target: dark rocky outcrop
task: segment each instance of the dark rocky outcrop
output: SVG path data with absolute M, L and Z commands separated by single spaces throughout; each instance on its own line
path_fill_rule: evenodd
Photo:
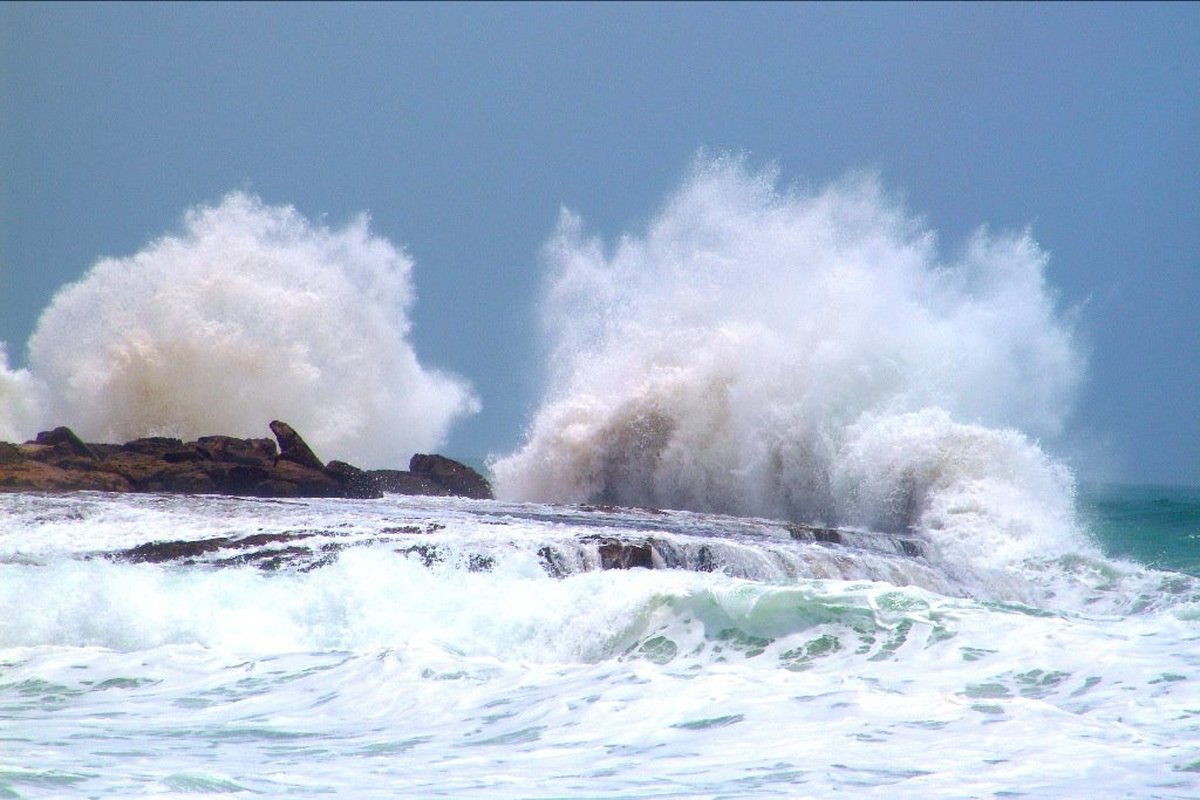
M 415 475 L 427 478 L 446 489 L 449 494 L 477 499 L 492 499 L 493 495 L 490 485 L 477 471 L 463 464 L 440 455 L 432 454 L 414 454 L 410 461 L 409 471 Z
M 368 475 L 376 487 L 387 493 L 407 495 L 422 495 L 449 496 L 450 492 L 431 478 L 403 470 L 371 470 Z
M 229 436 L 204 436 L 196 440 L 196 446 L 208 454 L 209 458 L 219 462 L 252 465 L 259 465 L 265 462 L 272 462 L 279 454 L 274 440 L 266 438 L 241 439 Z
M 268 571 L 282 569 L 304 572 L 327 566 L 344 549 L 382 545 L 427 567 L 447 564 L 477 572 L 495 569 L 496 554 L 484 543 L 470 544 L 429 537 L 444 528 L 439 522 L 382 527 L 370 533 L 348 531 L 338 527 L 265 531 L 193 540 L 161 540 L 90 556 L 126 562 L 170 563 L 214 567 L 252 565 Z M 556 541 L 540 543 L 535 552 L 543 570 L 553 578 L 563 578 L 581 571 L 596 570 L 665 569 L 699 572 L 725 572 L 735 577 L 751 576 L 762 563 L 758 558 L 746 563 L 735 555 L 740 546 L 727 538 L 729 530 L 701 532 L 694 529 L 687 537 L 648 535 L 642 530 L 579 535 L 570 540 L 556 535 Z M 786 552 L 818 547 L 842 553 L 832 557 L 845 562 L 853 552 L 870 553 L 881 559 L 924 559 L 926 553 L 917 539 L 900 539 L 888 534 L 795 525 L 798 535 L 783 540 L 761 532 L 741 539 L 744 544 L 765 545 L 773 560 Z M 480 518 L 488 520 L 490 513 L 501 513 L 509 520 L 508 510 L 500 512 L 483 511 Z M 587 519 L 573 515 L 573 523 L 587 527 Z M 597 521 L 607 527 L 613 522 L 611 516 Z M 705 542 L 703 537 L 716 535 L 719 542 Z M 840 543 L 829 534 L 843 533 Z
M 321 556 L 314 560 L 312 548 L 304 545 L 292 545 L 281 548 L 272 548 L 273 545 L 302 541 L 318 535 L 310 532 L 285 532 L 268 534 L 257 534 L 240 538 L 224 537 L 190 541 L 155 541 L 105 555 L 112 561 L 193 564 L 207 556 L 216 555 L 210 562 L 214 566 L 234 566 L 244 564 L 255 564 L 265 570 L 276 570 L 290 559 L 307 560 L 304 571 L 322 566 L 341 548 L 335 543 L 327 543 L 319 548 Z
M 420 463 L 420 471 L 381 470 L 365 471 L 341 461 L 321 462 L 301 436 L 287 423 L 276 420 L 269 424 L 276 439 L 205 436 L 189 443 L 172 437 L 146 437 L 119 444 L 86 443 L 66 426 L 39 433 L 35 439 L 20 445 L 0 442 L 0 491 L 64 492 L 69 491 L 156 492 L 274 497 L 325 497 L 378 498 L 384 493 L 448 495 L 491 498 L 491 490 L 486 480 L 471 468 L 442 456 L 414 456 L 413 463 Z
M 473 571 L 488 571 L 498 566 L 498 553 L 528 546 L 547 574 L 557 579 L 592 570 L 680 570 L 723 573 L 739 578 L 808 573 L 892 581 L 926 567 L 928 539 L 919 532 L 889 533 L 658 510 L 652 512 L 615 507 L 601 512 L 593 506 L 506 506 L 470 503 L 460 505 L 455 514 L 467 514 L 482 525 L 499 525 L 498 537 L 437 536 L 448 526 L 422 508 L 410 509 L 394 520 L 387 508 L 375 525 L 343 524 L 336 515 L 325 524 L 308 518 L 292 529 L 257 528 L 199 539 L 157 540 L 118 550 L 85 554 L 84 558 L 102 558 L 125 562 L 169 563 L 202 567 L 255 566 L 264 570 L 310 571 L 329 565 L 346 549 L 368 547 L 392 552 L 429 567 L 441 565 Z M 0 446 L 0 462 L 12 459 L 13 446 Z M 525 530 L 504 527 L 526 522 L 535 523 Z M 894 570 L 901 562 L 909 562 L 900 573 Z M 326 469 L 341 470 L 334 461 Z
M 20 452 L 22 457 L 0 463 L 0 491 L 41 491 L 52 492 L 75 491 L 107 491 L 122 492 L 131 490 L 128 482 L 118 475 L 97 470 L 84 470 L 66 469 L 44 461 L 24 456 L 24 451 L 6 443 L 6 447 L 12 447 Z
M 35 439 L 35 443 L 54 447 L 62 444 L 76 455 L 87 458 L 96 459 L 96 454 L 70 429 L 64 425 L 50 431 L 40 432 Z
M 383 492 L 375 483 L 367 472 L 347 463 L 335 460 L 328 463 L 324 469 L 325 474 L 339 483 L 344 491 L 344 496 L 356 498 L 377 498 L 382 496 Z
M 602 569 L 630 569 L 639 567 L 650 569 L 654 568 L 653 548 L 649 542 L 633 542 L 617 539 L 604 539 L 599 543 L 598 552 Z
M 278 458 L 294 462 L 300 466 L 316 470 L 323 470 L 325 466 L 317 457 L 296 431 L 288 424 L 278 420 L 269 422 L 269 427 L 279 443 L 280 452 Z
M 377 488 L 386 493 L 411 495 L 458 496 L 476 499 L 493 499 L 492 490 L 487 480 L 471 467 L 440 455 L 416 454 L 410 460 L 409 471 L 395 470 L 371 470 L 366 474 Z

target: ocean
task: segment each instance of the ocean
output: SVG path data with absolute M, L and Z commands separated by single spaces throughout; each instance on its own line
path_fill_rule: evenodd
M 498 499 L 274 500 L 170 495 L 0 494 L 0 797 L 265 796 L 583 798 L 859 797 L 1200 798 L 1200 490 L 1083 484 L 1054 450 L 1093 452 L 1099 439 L 1069 424 L 1087 370 L 1074 309 L 1062 308 L 1048 279 L 1049 257 L 1027 232 L 979 232 L 948 250 L 871 175 L 851 175 L 823 189 L 779 188 L 776 174 L 728 156 L 704 158 L 643 231 L 605 243 L 567 210 L 544 249 L 545 277 L 536 308 L 546 383 L 514 450 L 487 459 Z M 93 443 L 147 436 L 264 435 L 268 419 L 292 422 L 321 457 L 386 468 L 444 444 L 455 421 L 481 408 L 470 381 L 420 363 L 410 340 L 413 260 L 358 219 L 336 229 L 237 191 L 129 257 L 103 259 L 53 298 L 28 344 L 28 367 L 12 368 L 0 348 L 0 440 L 20 442 L 61 423 Z
M 390 496 L 380 500 L 282 500 L 98 494 L 0 496 L 0 797 L 238 796 L 647 797 L 1197 797 L 1200 779 L 1200 490 L 1104 486 L 1080 499 L 1093 547 L 1034 558 L 997 576 L 986 566 L 943 562 L 926 536 L 845 532 L 840 542 L 804 539 L 789 523 L 691 512 Z M 272 539 L 264 534 L 305 534 L 302 548 L 286 538 L 164 563 L 134 563 L 111 556 L 153 540 Z M 651 565 L 601 571 L 602 550 L 616 542 L 650 545 Z

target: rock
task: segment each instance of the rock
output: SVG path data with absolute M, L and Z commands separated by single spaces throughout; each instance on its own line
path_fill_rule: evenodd
M 256 465 L 273 464 L 278 452 L 275 441 L 266 438 L 241 439 L 228 436 L 206 436 L 198 438 L 194 445 L 207 452 L 214 461 L 220 462 Z
M 263 488 L 262 496 L 293 497 L 303 496 L 312 497 L 334 497 L 345 496 L 340 483 L 325 473 L 323 469 L 314 469 L 291 460 L 286 459 L 281 455 L 274 466 L 269 470 L 267 483 L 259 485 Z M 279 484 L 292 484 L 294 491 Z
M 137 491 L 166 491 L 165 473 L 172 467 L 158 455 L 132 450 L 123 450 L 103 460 L 103 467 L 106 471 L 120 475 Z
M 793 523 L 788 523 L 784 525 L 791 538 L 798 541 L 815 542 L 830 544 L 842 544 L 842 534 L 836 529 Z
M 414 454 L 410 460 L 409 471 L 415 475 L 429 478 L 453 495 L 476 499 L 493 499 L 493 492 L 487 480 L 475 470 L 461 463 L 440 455 L 432 454 Z
M 24 460 L 26 457 L 21 448 L 16 445 L 5 442 L 0 442 L 0 466 L 4 465 L 17 463 Z
M 189 443 L 173 437 L 144 437 L 121 444 L 85 443 L 66 426 L 39 433 L 35 440 L 18 445 L 0 442 L 0 491 L 36 491 L 59 492 L 80 490 L 188 493 L 215 493 L 240 496 L 377 498 L 385 493 L 492 497 L 489 484 L 479 473 L 456 461 L 438 455 L 416 455 L 410 463 L 411 470 L 362 470 L 339 460 L 324 465 L 291 426 L 278 420 L 269 423 L 278 443 L 267 438 L 244 439 L 227 436 L 206 436 Z
M 613 539 L 601 540 L 598 550 L 600 558 L 601 569 L 628 569 L 639 567 L 650 569 L 654 569 L 653 549 L 649 543 L 637 543 Z
M 371 478 L 368 473 L 345 462 L 335 460 L 328 463 L 325 468 L 325 474 L 337 481 L 343 488 L 343 496 L 353 498 L 369 499 L 382 497 L 383 492 Z
M 162 477 L 161 488 L 150 489 L 150 491 L 160 491 L 185 494 L 209 494 L 216 493 L 217 486 L 211 474 L 205 469 L 192 467 L 172 470 L 165 472 Z
M 279 444 L 280 452 L 278 459 L 291 461 L 311 469 L 324 470 L 324 464 L 319 460 L 300 435 L 288 424 L 277 419 L 268 424 Z
M 24 458 L 0 464 L 0 491 L 11 492 L 107 491 L 114 492 L 126 492 L 131 489 L 130 484 L 119 475 L 98 470 L 84 471 L 72 471 L 31 459 Z
M 208 561 L 215 566 L 227 566 L 252 563 L 264 569 L 276 569 L 282 564 L 282 557 L 301 557 L 313 554 L 307 546 L 276 548 L 272 546 L 311 538 L 317 534 L 300 532 L 282 532 L 247 536 L 239 538 L 221 537 L 199 540 L 161 541 L 148 542 L 128 549 L 107 554 L 108 560 L 138 563 L 164 563 L 177 562 L 185 564 L 192 564 L 206 556 L 220 553 L 224 556 Z
M 34 443 L 52 446 L 63 445 L 76 455 L 97 460 L 97 456 L 88 445 L 83 442 L 71 429 L 65 426 L 61 426 L 49 431 L 45 431 L 38 433 Z
M 212 461 L 211 455 L 206 451 L 194 446 L 184 446 L 183 448 L 166 452 L 162 455 L 163 460 L 169 463 L 185 463 L 203 461 Z
M 406 495 L 450 496 L 450 492 L 429 477 L 416 475 L 411 472 L 402 470 L 380 470 L 369 470 L 366 475 L 381 492 Z
M 122 452 L 135 453 L 159 457 L 168 452 L 183 449 L 184 445 L 181 439 L 169 437 L 145 437 L 132 440 L 120 446 Z
M 122 475 L 136 491 L 153 492 L 171 492 L 193 494 L 216 493 L 231 495 L 253 496 L 259 494 L 258 485 L 270 478 L 269 470 L 265 467 L 237 464 L 223 464 L 203 460 L 185 461 L 168 461 L 143 454 L 122 452 L 108 458 L 102 464 L 102 468 Z
M 215 463 L 208 471 L 219 493 L 240 496 L 257 496 L 261 494 L 259 486 L 269 480 L 271 464 L 248 464 L 247 463 Z
M 101 461 L 116 453 L 121 451 L 122 445 L 106 443 L 97 443 L 91 442 L 86 444 Z
M 571 570 L 569 565 L 560 553 L 553 547 L 547 545 L 540 548 L 537 552 L 542 567 L 550 577 L 557 578 L 563 578 L 570 574 Z
M 91 455 L 81 455 L 68 443 L 61 443 L 53 445 L 39 444 L 35 442 L 28 442 L 17 447 L 23 457 L 69 471 L 92 471 L 102 468 L 99 459 Z

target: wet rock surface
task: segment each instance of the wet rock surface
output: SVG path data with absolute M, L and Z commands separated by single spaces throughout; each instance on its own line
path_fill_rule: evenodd
M 476 499 L 493 499 L 493 493 L 487 481 L 473 469 L 446 457 L 434 454 L 414 454 L 410 460 L 409 472 L 415 476 L 425 478 L 446 489 L 449 494 Z
M 601 512 L 585 506 L 562 507 L 562 517 L 569 517 L 572 536 L 556 535 L 554 525 L 511 538 L 503 532 L 513 521 L 552 522 L 561 517 L 557 509 L 544 507 L 515 512 L 512 507 L 483 505 L 457 510 L 484 524 L 496 526 L 497 536 L 463 540 L 443 523 L 427 518 L 409 523 L 359 527 L 360 523 L 254 531 L 186 540 L 160 540 L 117 551 L 91 554 L 115 561 L 209 567 L 253 566 L 263 570 L 306 572 L 329 565 L 343 550 L 377 546 L 429 567 L 452 566 L 472 572 L 493 571 L 500 556 L 515 549 L 528 549 L 544 572 L 555 579 L 593 570 L 661 569 L 724 573 L 739 576 L 797 559 L 852 570 L 856 562 L 868 557 L 890 565 L 924 561 L 924 544 L 916 537 L 762 521 L 704 517 L 705 527 L 689 516 L 684 527 L 674 512 L 636 513 L 628 516 L 642 525 L 623 532 L 613 524 L 622 518 L 622 508 Z
M 276 419 L 269 426 L 276 440 L 213 435 L 188 442 L 172 437 L 144 437 L 121 444 L 86 443 L 65 425 L 39 434 L 31 441 L 20 444 L 0 443 L 0 491 L 41 492 L 94 491 L 124 492 L 151 492 L 268 497 L 324 497 L 375 498 L 391 493 L 492 498 L 487 480 L 472 468 L 444 456 L 419 454 L 413 457 L 409 470 L 363 470 L 342 461 L 322 462 L 293 427 Z

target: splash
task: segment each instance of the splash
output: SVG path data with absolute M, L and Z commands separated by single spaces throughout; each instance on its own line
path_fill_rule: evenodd
M 371 235 L 364 215 L 338 230 L 309 222 L 292 207 L 268 206 L 256 197 L 235 191 L 216 206 L 194 208 L 185 215 L 183 232 L 160 238 L 132 257 L 102 259 L 79 282 L 62 289 L 43 313 L 29 345 L 32 378 L 46 387 L 39 423 L 69 424 L 89 440 L 122 441 L 145 435 L 195 436 L 214 433 L 262 437 L 269 419 L 288 419 L 319 452 L 368 466 L 395 465 L 414 451 L 436 448 L 455 419 L 480 408 L 466 382 L 422 367 L 408 339 L 412 260 L 385 240 Z
M 10 368 L 5 344 L 0 341 L 0 441 L 18 441 L 25 437 L 28 431 L 36 427 L 39 419 L 37 400 L 40 392 L 40 386 L 28 370 Z
M 954 262 L 939 259 L 934 234 L 887 197 L 874 177 L 854 175 L 815 194 L 779 190 L 774 172 L 752 173 L 739 158 L 701 161 L 643 236 L 624 236 L 609 253 L 597 239 L 584 236 L 580 218 L 564 210 L 557 234 L 546 248 L 549 265 L 544 321 L 552 343 L 549 392 L 533 419 L 522 449 L 493 463 L 500 493 L 507 498 L 571 502 L 593 501 L 770 516 L 894 530 L 912 526 L 976 536 L 981 528 L 995 533 L 1009 550 L 1029 527 L 1064 526 L 1071 517 L 1071 478 L 1018 430 L 1051 435 L 1060 430 L 1083 368 L 1067 315 L 1059 313 L 1043 276 L 1047 258 L 1027 233 L 992 235 L 981 229 Z

